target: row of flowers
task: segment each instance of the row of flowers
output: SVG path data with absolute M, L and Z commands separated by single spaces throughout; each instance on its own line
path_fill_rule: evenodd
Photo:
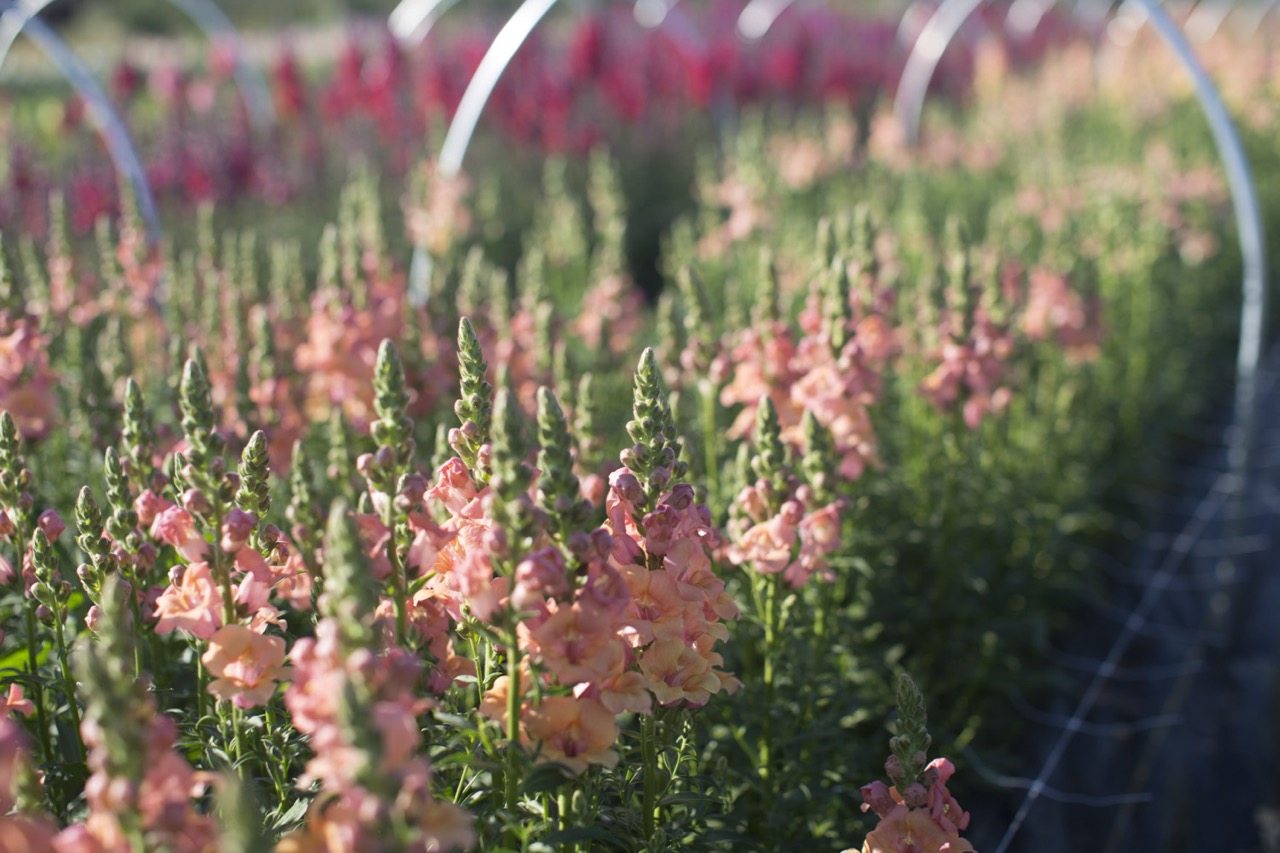
M 150 185 L 161 201 L 226 203 L 250 196 L 276 206 L 305 195 L 318 174 L 341 174 L 353 154 L 381 162 L 403 174 L 420 155 L 423 139 L 442 129 L 497 30 L 492 22 L 445 26 L 419 50 L 405 50 L 388 34 L 353 31 L 336 44 L 279 45 L 266 72 L 278 122 L 268 134 L 253 134 L 236 86 L 234 46 L 215 43 L 203 70 L 168 63 L 145 69 L 124 60 L 110 74 L 109 90 L 142 152 Z M 907 52 L 895 21 L 803 3 L 781 17 L 766 39 L 745 41 L 735 31 L 736 3 L 715 3 L 703 10 L 681 8 L 668 26 L 649 30 L 636 23 L 628 7 L 582 14 L 568 27 L 535 34 L 499 85 L 485 114 L 508 145 L 551 153 L 584 152 L 621 138 L 647 138 L 650 145 L 669 145 L 674 137 L 696 138 L 701 114 L 774 103 L 797 107 L 827 103 L 862 109 L 894 90 Z M 7 131 L 7 167 L 0 226 L 43 234 L 45 199 L 54 188 L 67 195 L 76 232 L 89 233 L 98 217 L 119 210 L 116 178 L 110 169 L 76 155 L 95 145 L 84 103 L 74 97 L 66 103 L 56 129 L 17 124 Z M 993 16 L 987 31 L 1004 34 L 1007 49 L 1017 62 L 1036 62 L 1050 46 L 1077 34 L 1066 18 L 1051 12 L 1032 35 L 1015 38 Z M 964 97 L 972 80 L 973 51 L 966 41 L 948 55 L 937 85 L 952 97 Z M 319 70 L 311 54 L 330 57 Z
M 496 263 L 490 229 L 504 226 L 491 175 L 445 182 L 426 163 L 405 202 L 408 238 L 432 257 L 424 292 L 413 294 L 389 246 L 378 179 L 367 173 L 344 189 L 314 259 L 262 220 L 239 232 L 208 208 L 171 253 L 151 252 L 132 213 L 98 224 L 96 246 L 74 237 L 74 200 L 51 204 L 47 239 L 22 235 L 12 269 L 0 266 L 0 650 L 6 697 L 0 709 L 0 842 L 63 850 L 342 850 L 551 849 L 833 846 L 859 834 L 852 782 L 879 772 L 879 725 L 898 704 L 886 779 L 863 787 L 868 850 L 966 850 L 969 819 L 949 791 L 956 767 L 931 755 L 919 688 L 883 674 L 908 667 L 935 698 L 934 729 L 947 754 L 995 728 L 986 717 L 1037 647 L 1072 576 L 1059 559 L 1110 466 L 1147 463 L 1153 424 L 1170 424 L 1202 390 L 1196 369 L 1212 360 L 1226 275 L 1212 215 L 1221 187 L 1189 177 L 1172 202 L 1150 191 L 1158 156 L 1138 166 L 1116 153 L 1086 191 L 1052 178 L 1012 189 L 997 171 L 936 173 L 921 165 L 846 146 L 854 119 L 836 112 L 811 125 L 743 124 L 720 160 L 699 160 L 695 209 L 665 235 L 665 285 L 652 311 L 626 265 L 627 204 L 614 167 L 600 156 L 585 165 L 585 204 L 566 161 L 549 164 L 517 264 Z M 997 153 L 1031 170 L 1039 161 L 1018 147 L 1039 129 L 996 126 L 1011 142 Z M 1125 126 L 1105 125 L 1123 150 Z

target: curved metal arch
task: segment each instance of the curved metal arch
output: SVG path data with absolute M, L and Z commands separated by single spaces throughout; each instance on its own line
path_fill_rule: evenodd
M 1126 0 L 1124 7 L 1140 10 L 1191 76 L 1199 102 L 1209 124 L 1229 185 L 1244 268 L 1237 370 L 1235 421 L 1239 427 L 1240 445 L 1232 450 L 1236 463 L 1243 466 L 1249 450 L 1255 380 L 1262 350 L 1267 299 L 1265 233 L 1251 167 L 1236 127 L 1216 87 L 1181 28 L 1167 14 L 1158 0 Z M 944 0 L 916 43 L 902 76 L 894 109 L 910 145 L 918 141 L 922 111 L 929 84 L 943 53 L 966 19 L 976 10 L 983 0 Z
M 736 27 L 741 38 L 750 41 L 757 41 L 763 39 L 781 15 L 794 4 L 796 0 L 750 0 L 739 15 Z
M 444 13 L 457 4 L 461 0 L 401 0 L 389 15 L 387 21 L 390 32 L 403 47 L 413 48 L 421 44 Z
M 133 195 L 149 241 L 154 245 L 162 239 L 162 230 L 150 185 L 128 130 L 94 76 L 69 46 L 41 20 L 10 4 L 0 7 L 0 30 L 8 31 L 12 26 L 25 33 L 58 68 L 85 104 L 88 117 L 102 136 L 118 176 L 127 183 Z M 14 15 L 24 16 L 21 23 L 15 23 Z
M 1280 0 L 1258 0 L 1243 7 L 1236 14 L 1245 18 L 1243 26 L 1246 33 L 1251 36 L 1255 35 L 1262 26 L 1265 20 L 1280 4 Z
M 706 40 L 680 4 L 680 0 L 636 0 L 632 5 L 632 16 L 636 23 L 645 30 L 659 30 L 665 28 L 687 50 L 703 51 L 707 46 Z
M 499 31 L 489 46 L 466 87 L 446 133 L 437 164 L 438 174 L 452 178 L 460 173 L 472 138 L 484 109 L 508 65 L 536 27 L 556 4 L 557 0 L 524 0 Z M 408 290 L 410 302 L 420 307 L 426 303 L 432 267 L 431 255 L 419 245 L 413 252 L 409 274 Z
M 275 122 L 275 111 L 270 86 L 261 70 L 247 61 L 247 53 L 243 39 L 234 25 L 213 0 L 165 0 L 192 20 L 210 42 L 230 44 L 234 50 L 233 75 L 253 128 L 260 130 L 268 128 Z M 19 11 L 19 16 L 0 27 L 0 67 L 4 63 L 14 44 L 32 19 L 57 0 L 19 0 L 9 4 L 9 8 Z
M 908 145 L 914 145 L 918 142 L 921 118 L 929 87 L 944 54 L 964 25 L 985 0 L 943 0 L 917 36 L 904 66 L 895 95 L 894 112 Z
M 1238 4 L 1235 0 L 1202 0 L 1192 10 L 1185 20 L 1184 28 L 1186 33 L 1193 41 L 1200 42 L 1208 41 L 1215 35 Z
M 1057 4 L 1057 0 L 1014 0 L 1007 12 L 1005 18 L 1005 31 L 1014 37 L 1025 38 L 1035 33 L 1046 16 L 1053 8 Z
M 445 136 L 437 167 L 443 175 L 452 176 L 460 172 L 467 151 L 482 113 L 504 72 L 519 50 L 546 15 L 555 5 L 558 0 L 524 0 L 499 31 L 490 45 L 465 89 Z
M 461 172 L 465 157 L 483 112 L 506 69 L 536 28 L 556 4 L 557 0 L 523 0 L 492 41 L 467 85 L 445 135 L 437 164 L 438 173 L 447 177 L 455 176 Z M 429 253 L 420 247 L 414 250 L 409 273 L 410 301 L 419 306 L 425 303 L 432 263 Z M 666 11 L 658 25 L 671 20 L 676 0 L 668 0 L 664 5 Z

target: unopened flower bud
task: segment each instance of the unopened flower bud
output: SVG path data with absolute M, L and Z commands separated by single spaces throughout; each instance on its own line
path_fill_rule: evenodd
M 691 485 L 685 483 L 681 483 L 673 487 L 672 491 L 666 502 L 669 506 L 678 511 L 682 511 L 693 504 L 695 497 L 695 492 Z
M 37 524 L 51 542 L 57 539 L 64 530 L 66 526 L 64 521 L 58 513 L 52 509 L 47 509 L 38 517 Z
M 566 546 L 572 555 L 580 560 L 586 560 L 591 550 L 591 540 L 590 535 L 583 531 L 572 531 L 567 538 Z
M 181 495 L 181 506 L 188 512 L 194 515 L 206 515 L 212 511 L 212 506 L 203 492 L 197 489 L 189 489 Z
M 413 472 L 402 477 L 399 486 L 399 494 L 409 499 L 411 503 L 415 505 L 421 502 L 429 485 L 427 480 L 421 473 Z
M 904 802 L 908 808 L 924 808 L 928 803 L 928 791 L 921 783 L 913 783 L 907 787 L 902 794 Z
M 257 523 L 257 517 L 236 507 L 229 512 L 223 524 L 221 546 L 228 551 L 235 551 L 244 545 Z
M 267 547 L 271 547 L 281 540 L 282 536 L 282 532 L 278 526 L 274 524 L 266 524 L 260 530 L 260 536 L 263 542 Z
M 643 500 L 644 493 L 639 481 L 630 471 L 623 471 L 613 477 L 612 486 L 622 500 L 629 503 L 636 504 Z
M 145 568 L 149 568 L 154 565 L 159 552 L 151 541 L 144 541 L 137 547 L 137 562 L 140 567 Z

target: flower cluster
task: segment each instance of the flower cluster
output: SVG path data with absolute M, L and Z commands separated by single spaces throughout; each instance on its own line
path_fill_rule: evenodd
M 362 569 L 362 557 L 354 526 L 344 504 L 336 503 L 331 513 L 326 541 L 326 589 L 322 602 L 323 618 L 317 623 L 314 637 L 298 640 L 290 654 L 294 673 L 284 701 L 299 732 L 308 737 L 313 754 L 299 783 L 320 789 L 303 827 L 285 838 L 277 849 L 282 853 L 334 850 L 374 850 L 435 851 L 470 847 L 474 842 L 470 816 L 453 804 L 432 797 L 430 764 L 419 754 L 422 742 L 417 720 L 431 705 L 416 690 L 422 679 L 422 666 L 412 653 L 398 645 L 377 642 L 376 591 Z
M 838 500 L 819 507 L 822 484 L 803 483 L 790 468 L 786 446 L 782 442 L 779 422 L 771 401 L 766 397 L 758 409 L 755 437 L 756 453 L 751 465 L 755 478 L 741 490 L 733 507 L 734 518 L 730 522 L 731 543 L 726 550 L 729 560 L 738 565 L 748 565 L 762 574 L 780 574 L 793 587 L 803 587 L 815 574 L 824 581 L 834 577 L 827 560 L 840 546 L 840 511 L 843 504 Z M 818 462 L 809 469 L 821 468 L 825 436 L 813 413 L 805 415 L 806 450 Z
M 664 148 L 635 133 L 634 150 L 652 156 L 716 127 L 718 139 L 659 169 L 554 156 L 537 182 L 507 180 L 522 158 L 453 179 L 428 166 L 403 189 L 424 134 L 457 97 L 484 44 L 466 32 L 443 35 L 475 55 L 337 45 L 332 73 L 316 87 L 290 56 L 275 68 L 278 132 L 250 137 L 240 115 L 196 141 L 227 107 L 227 55 L 208 73 L 133 74 L 114 80 L 128 104 L 159 102 L 178 117 L 157 182 L 203 199 L 264 193 L 277 200 L 326 174 L 330 155 L 376 152 L 340 194 L 313 256 L 296 238 L 309 222 L 208 207 L 162 246 L 147 246 L 135 213 L 96 224 L 97 246 L 82 245 L 80 217 L 113 207 L 91 166 L 67 177 L 83 192 L 45 204 L 0 282 L 0 521 L 0 848 L 66 851 L 404 851 L 584 849 L 606 835 L 615 847 L 661 851 L 747 842 L 769 849 L 832 846 L 852 807 L 814 779 L 867 779 L 877 761 L 858 733 L 893 704 L 878 668 L 908 666 L 937 693 L 937 727 L 1004 748 L 999 687 L 1024 674 L 1078 569 L 1063 514 L 1089 511 L 1111 471 L 1147 470 L 1149 443 L 1205 399 L 1225 327 L 1221 285 L 1239 272 L 1220 245 L 1212 188 L 1190 176 L 1166 209 L 1151 201 L 1152 164 L 1107 164 L 1122 180 L 1105 199 L 1061 185 L 1054 151 L 1019 157 L 1028 137 L 952 129 L 923 154 L 878 160 L 874 100 L 901 57 L 886 29 L 846 29 L 838 12 L 793 8 L 767 41 L 674 46 L 674 29 L 646 34 L 613 12 L 587 17 L 561 55 L 535 38 L 494 96 L 498 130 L 557 151 L 580 151 L 622 128 L 657 128 Z M 920 693 L 903 681 L 887 779 L 866 785 L 867 850 L 971 851 L 953 765 L 930 755 Z M 841 107 L 716 120 L 729 102 L 821 101 L 839 96 Z M 944 180 L 938 163 L 992 166 L 1047 185 L 1032 197 L 983 172 Z M 42 180 L 26 171 L 0 217 L 23 216 Z M 1087 118 L 1123 138 L 1144 129 L 1111 109 Z M 220 166 L 223 146 L 239 145 L 243 174 Z M 388 235 L 384 211 L 400 204 L 405 233 Z M 716 3 L 688 12 L 696 23 L 730 13 Z M 575 95 L 582 79 L 599 83 L 588 110 Z M 1166 301 L 1181 262 L 1197 268 Z M 957 647 L 972 678 L 956 686 Z
M 1013 391 L 1004 384 L 1014 345 L 1013 336 L 991 316 L 991 312 L 984 307 L 967 304 L 959 306 L 951 306 L 944 313 L 938 327 L 939 343 L 934 353 L 935 368 L 921 381 L 920 392 L 937 410 L 946 411 L 959 407 L 965 424 L 971 429 L 977 429 L 986 417 L 1002 412 L 1008 405 Z
M 212 780 L 210 774 L 196 771 L 175 748 L 179 730 L 173 719 L 156 711 L 154 701 L 133 677 L 130 645 L 132 637 L 126 587 L 112 583 L 104 589 L 94 645 L 82 648 L 79 669 L 88 700 L 82 732 L 88 752 L 89 779 L 84 788 L 89 812 L 83 823 L 70 826 L 54 838 L 54 849 L 61 853 L 97 853 L 108 850 L 138 849 L 143 844 L 171 850 L 200 851 L 212 849 L 218 833 L 213 819 L 197 810 L 194 800 L 202 796 Z
M 955 772 L 955 766 L 944 757 L 925 762 L 930 739 L 926 730 L 923 698 L 914 682 L 903 673 L 897 683 L 901 732 L 890 741 L 893 753 L 886 763 L 886 772 L 894 784 L 891 788 L 878 780 L 862 787 L 863 811 L 875 813 L 880 820 L 864 841 L 862 853 L 973 853 L 974 847 L 959 834 L 968 827 L 970 818 L 946 787 Z

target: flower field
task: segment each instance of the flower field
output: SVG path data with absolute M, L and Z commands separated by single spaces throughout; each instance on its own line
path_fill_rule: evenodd
M 543 851 L 846 850 L 960 853 L 996 837 L 1008 819 L 969 756 L 1017 774 L 1030 731 L 1009 700 L 1056 689 L 1048 655 L 1080 616 L 1079 596 L 1105 588 L 1094 554 L 1127 555 L 1121 488 L 1167 477 L 1188 443 L 1182 425 L 1231 400 L 1243 270 L 1227 183 L 1189 86 L 1150 32 L 1117 49 L 1064 12 L 1017 39 L 989 12 L 940 64 L 920 147 L 908 147 L 889 108 L 908 53 L 895 20 L 799 6 L 754 45 L 733 35 L 737 4 L 691 8 L 699 40 L 637 27 L 628 9 L 593 12 L 534 35 L 495 92 L 462 175 L 439 167 L 439 142 L 496 28 L 463 20 L 415 51 L 360 29 L 308 57 L 286 39 L 271 48 L 272 127 L 252 128 L 226 54 L 115 65 L 105 81 L 132 134 L 160 213 L 161 237 L 106 158 L 81 102 L 47 83 L 16 86 L 0 140 L 0 608 L 0 851 Z M 1240 124 L 1267 222 L 1280 218 L 1280 76 L 1265 33 L 1250 40 L 1225 29 L 1202 49 Z

